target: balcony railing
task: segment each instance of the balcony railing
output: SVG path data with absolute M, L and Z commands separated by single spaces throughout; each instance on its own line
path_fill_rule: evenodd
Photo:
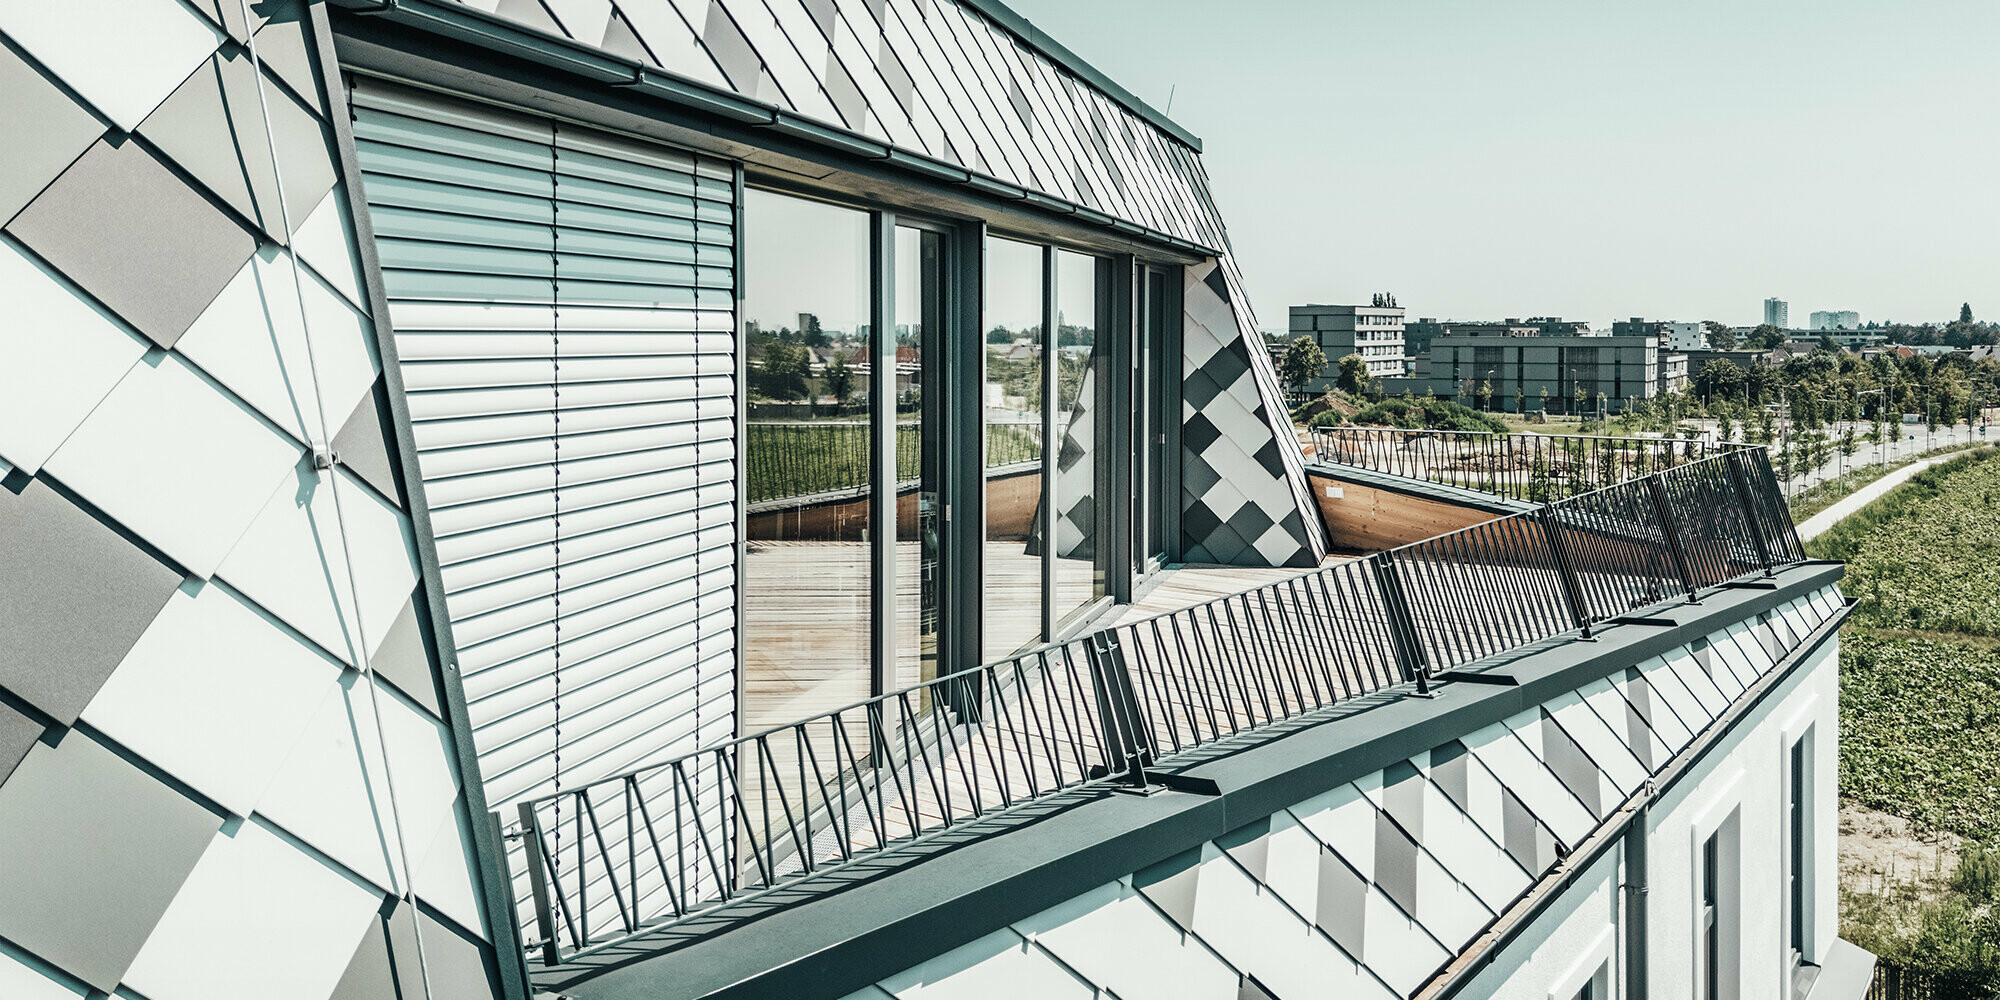
M 1169 780 L 1152 770 L 1191 749 L 1397 685 L 1423 692 L 1454 669 L 1537 641 L 1614 625 L 1636 610 L 1799 561 L 1804 555 L 1763 450 L 1737 450 L 1185 609 L 1123 624 L 520 805 L 508 822 L 518 914 L 532 953 L 553 964 L 735 901 L 1087 785 L 1145 786 Z
M 797 507 L 803 499 L 819 500 L 861 496 L 872 481 L 872 427 L 863 420 L 751 421 L 746 425 L 745 446 L 750 468 L 747 500 L 755 510 Z M 1018 466 L 1041 460 L 1040 423 L 989 422 L 986 427 L 988 467 Z M 920 467 L 921 430 L 914 421 L 898 422 L 896 443 L 898 468 L 908 470 Z
M 1717 444 L 1704 439 L 1607 437 L 1355 427 L 1313 427 L 1310 433 L 1318 461 L 1492 493 L 1531 503 L 1543 503 L 1574 496 L 1748 446 L 1731 443 Z

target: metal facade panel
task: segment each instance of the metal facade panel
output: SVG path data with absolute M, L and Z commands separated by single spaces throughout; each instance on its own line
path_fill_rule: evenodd
M 462 673 L 489 802 L 494 806 L 616 773 L 648 757 L 679 755 L 734 731 L 732 660 L 734 616 L 734 196 L 728 164 L 671 148 L 361 80 L 354 91 L 357 140 Z

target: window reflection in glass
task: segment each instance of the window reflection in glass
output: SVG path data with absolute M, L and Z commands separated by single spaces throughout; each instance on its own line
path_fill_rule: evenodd
M 941 392 L 929 392 L 937 359 L 933 343 L 942 330 L 942 237 L 937 233 L 897 226 L 894 245 L 894 336 L 896 345 L 895 400 L 897 439 L 896 503 L 896 632 L 893 688 L 908 687 L 936 677 L 939 598 L 943 582 L 940 565 L 942 440 L 929 430 L 940 426 Z
M 986 455 L 984 493 L 985 526 L 982 588 L 985 661 L 993 661 L 1039 641 L 1042 635 L 1043 551 L 1041 520 L 1045 341 L 1043 326 L 1042 248 L 1008 240 L 986 239 L 983 283 L 985 372 L 981 400 Z
M 743 731 L 753 731 L 803 718 L 868 697 L 871 677 L 870 366 L 869 245 L 867 213 L 752 189 L 745 194 L 745 298 L 741 305 L 748 367 L 748 418 L 743 445 L 747 479 L 746 630 Z
M 1103 380 L 1092 372 L 1096 365 L 1097 265 L 1095 258 L 1061 249 L 1056 254 L 1057 335 L 1055 352 L 1056 400 L 1054 427 L 1057 443 L 1057 467 L 1052 508 L 1055 513 L 1055 614 L 1058 622 L 1105 594 L 1105 576 L 1098 560 L 1097 465 L 1094 394 Z

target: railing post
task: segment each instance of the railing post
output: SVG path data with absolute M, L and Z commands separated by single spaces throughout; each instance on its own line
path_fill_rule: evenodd
M 1670 556 L 1683 583 L 1689 605 L 1699 603 L 1696 596 L 1697 587 L 1685 550 L 1679 526 L 1665 488 L 1662 473 L 1647 478 L 1648 485 Z
M 1746 477 L 1741 467 L 1740 452 L 1725 452 L 1723 458 L 1739 501 L 1744 511 L 1765 576 L 1774 576 L 1774 564 L 1767 539 Z
M 1591 619 L 1584 601 L 1579 578 L 1567 550 L 1567 546 L 1554 519 L 1552 504 L 1544 504 L 1535 514 L 1541 526 L 1562 583 L 1564 599 L 1576 627 L 1580 629 L 1585 640 L 1593 638 Z
M 1368 562 L 1374 569 L 1389 625 L 1392 646 L 1405 677 L 1416 680 L 1419 695 L 1429 695 L 1428 669 L 1422 645 L 1417 635 L 1413 616 L 1391 551 L 1383 551 L 1368 558 Z
M 1102 730 L 1108 738 L 1106 749 L 1111 758 L 1105 762 L 1110 772 L 1124 771 L 1133 787 L 1142 790 L 1148 785 L 1144 767 L 1154 758 L 1148 734 L 1144 732 L 1143 718 L 1122 649 L 1114 633 L 1106 630 L 1091 634 L 1085 641 L 1086 657 L 1093 679 Z
M 518 807 L 525 857 L 535 910 L 537 928 L 542 938 L 542 960 L 544 965 L 553 966 L 559 964 L 559 946 L 553 915 L 543 856 L 540 823 L 533 803 L 523 801 Z

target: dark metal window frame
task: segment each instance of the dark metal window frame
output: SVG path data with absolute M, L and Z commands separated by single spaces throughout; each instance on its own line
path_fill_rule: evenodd
M 1097 340 L 1111 349 L 1102 362 L 1109 385 L 1098 394 L 1094 446 L 1130 450 L 1134 438 L 1130 351 L 1144 312 L 1141 305 L 1147 274 L 1159 274 L 1164 290 L 1160 336 L 1160 393 L 1165 461 L 1148 484 L 1164 518 L 1165 549 L 1157 565 L 1133 572 L 1135 540 L 1129 518 L 1109 517 L 1111 550 L 1105 595 L 1060 616 L 1053 603 L 1055 563 L 1051 555 L 1042 561 L 1042 642 L 1055 642 L 1085 632 L 1112 608 L 1132 601 L 1179 553 L 1180 410 L 1181 288 L 1175 279 L 1182 262 L 1150 254 L 1122 253 L 1007 226 L 1008 217 L 991 222 L 909 210 L 899 198 L 855 197 L 800 180 L 739 167 L 737 199 L 737 340 L 742 344 L 746 230 L 742 214 L 745 193 L 752 189 L 868 213 L 871 236 L 869 296 L 873 362 L 894 364 L 894 231 L 899 226 L 940 233 L 946 238 L 942 383 L 939 389 L 948 401 L 943 422 L 946 460 L 941 470 L 945 524 L 939 556 L 945 572 L 938 615 L 951 626 L 939 636 L 939 674 L 970 668 L 984 662 L 982 609 L 985 434 L 976 405 L 985 376 L 983 279 L 987 236 L 1031 244 L 1042 253 L 1042 318 L 1045 342 L 1056 337 L 1056 251 L 1069 250 L 1097 261 Z M 871 555 L 871 696 L 891 688 L 896 654 L 894 628 L 896 589 L 893 534 L 878 530 Z M 895 465 L 894 397 L 871 386 L 871 424 L 874 428 L 871 519 L 877 525 L 894 523 L 894 479 L 881 473 Z M 1129 499 L 1136 488 L 1128 462 L 1112 461 L 1093 486 L 1110 492 L 1110 504 Z M 1050 513 L 1059 446 L 1052 449 L 1054 408 L 1045 406 L 1042 503 Z M 739 704 L 745 695 L 747 633 L 742 627 L 746 602 L 738 597 L 737 683 Z M 1045 343 L 1042 379 L 1045 400 L 1055 400 L 1053 352 Z M 737 440 L 747 441 L 747 393 L 738 388 Z M 747 558 L 739 547 L 738 593 L 747 593 Z M 738 496 L 747 495 L 747 456 L 738 466 Z M 739 387 L 747 385 L 747 354 L 738 350 Z M 738 517 L 739 546 L 747 546 L 747 520 Z

